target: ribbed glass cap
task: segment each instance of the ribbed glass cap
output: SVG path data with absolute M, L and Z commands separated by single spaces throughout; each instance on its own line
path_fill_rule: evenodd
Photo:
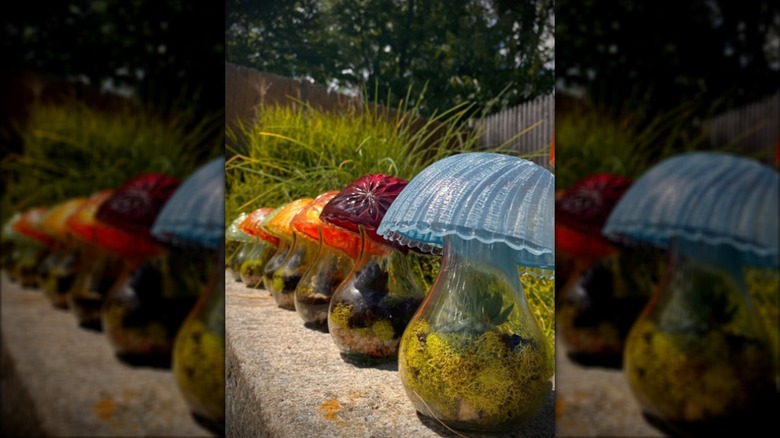
M 664 160 L 644 173 L 623 196 L 607 220 L 603 232 L 608 237 L 625 242 L 638 241 L 667 249 L 673 239 L 681 252 L 701 251 L 700 245 L 716 246 L 729 245 L 741 252 L 742 263 L 754 266 L 776 266 L 778 262 L 778 206 L 780 195 L 780 174 L 775 170 L 754 160 L 731 154 L 715 152 L 694 152 L 683 154 Z
M 502 242 L 514 249 L 517 263 L 526 266 L 550 269 L 554 266 L 554 176 L 546 169 L 530 161 L 506 155 L 493 153 L 463 153 L 440 160 L 423 170 L 407 185 L 387 211 L 378 231 L 385 238 L 426 252 L 441 253 L 444 236 L 453 235 L 466 240 L 477 239 L 485 243 Z
M 152 228 L 152 235 L 158 239 L 170 245 L 206 249 L 216 251 L 224 247 L 225 219 L 225 161 L 223 157 L 218 157 L 200 167 L 183 182 L 170 198 L 158 216 Z

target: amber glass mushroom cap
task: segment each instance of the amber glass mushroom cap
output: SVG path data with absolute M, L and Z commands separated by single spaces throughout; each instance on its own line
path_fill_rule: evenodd
M 71 199 L 58 204 L 51 208 L 45 215 L 41 223 L 41 229 L 57 241 L 64 241 L 72 236 L 72 231 L 67 225 L 67 219 L 71 216 L 82 206 L 87 202 L 87 198 L 80 197 Z
M 293 233 L 291 222 L 294 216 L 313 201 L 313 198 L 302 198 L 285 204 L 275 211 L 269 221 L 263 221 L 263 225 L 268 232 L 279 238 L 292 239 Z

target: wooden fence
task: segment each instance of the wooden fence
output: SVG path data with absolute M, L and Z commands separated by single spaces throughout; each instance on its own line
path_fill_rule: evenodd
M 331 111 L 349 105 L 355 105 L 360 104 L 357 100 L 337 93 L 329 92 L 326 88 L 309 83 L 258 71 L 254 69 L 226 62 L 225 67 L 225 124 L 226 130 L 233 134 L 228 136 L 227 142 L 231 146 L 240 148 L 241 136 L 240 123 L 249 124 L 255 122 L 257 110 L 261 105 L 290 104 L 296 99 L 305 102 L 314 107 L 326 111 Z M 237 137 L 236 141 L 230 140 L 232 135 Z
M 780 92 L 773 95 L 737 109 L 726 112 L 711 119 L 709 123 L 710 143 L 715 147 L 733 144 L 738 149 L 767 164 L 772 164 L 780 146 Z
M 480 128 L 483 133 L 479 143 L 484 147 L 493 147 L 505 144 L 513 150 L 517 151 L 543 167 L 552 168 L 549 162 L 549 148 L 551 144 L 555 125 L 555 99 L 554 94 L 550 94 L 505 110 L 499 113 L 491 115 L 480 121 L 472 121 L 471 126 Z

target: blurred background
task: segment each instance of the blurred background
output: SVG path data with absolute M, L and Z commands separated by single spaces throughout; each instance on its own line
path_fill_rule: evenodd
M 152 225 L 170 196 L 205 164 L 224 155 L 223 27 L 217 17 L 223 13 L 222 4 L 198 5 L 176 0 L 158 2 L 97 0 L 74 0 L 54 4 L 34 1 L 0 7 L 0 34 L 0 160 L 2 196 L 0 214 L 3 225 L 3 401 L 3 436 L 71 435 L 220 435 L 220 418 L 203 419 L 203 409 L 176 377 L 171 350 L 177 331 L 199 298 L 216 253 L 191 247 L 183 250 L 151 234 Z M 110 204 L 134 218 L 123 225 L 104 221 L 109 202 L 99 216 L 97 212 L 110 195 L 117 195 Z M 104 324 L 102 308 L 110 291 L 121 317 Z M 87 236 L 76 237 L 77 216 Z
M 771 1 L 757 1 L 741 4 L 724 1 L 695 1 L 682 4 L 666 1 L 647 4 L 632 1 L 610 2 L 578 2 L 556 0 L 556 110 L 558 153 L 566 162 L 557 175 L 559 187 L 568 187 L 588 172 L 603 170 L 634 176 L 647 164 L 674 150 L 705 149 L 727 149 L 750 155 L 768 164 L 775 162 L 774 146 L 777 140 L 777 96 L 780 73 L 778 7 Z M 716 118 L 727 113 L 736 114 L 728 119 L 732 125 L 727 131 Z
M 556 433 L 560 436 L 655 436 L 670 432 L 646 422 L 647 400 L 640 402 L 629 389 L 623 356 L 627 334 L 668 270 L 669 253 L 660 247 L 609 240 L 600 232 L 613 209 L 641 176 L 664 160 L 686 152 L 701 151 L 728 153 L 748 160 L 775 177 L 780 164 L 780 7 L 773 1 L 736 2 L 712 0 L 685 2 L 608 2 L 556 0 L 556 180 L 558 199 L 556 206 L 556 275 L 557 383 Z M 742 274 L 759 318 L 767 331 L 766 351 L 772 352 L 777 379 L 779 303 L 776 291 L 780 277 L 776 267 L 742 266 Z M 689 413 L 696 412 L 706 390 L 702 386 L 687 395 Z M 669 383 L 664 390 L 670 400 L 683 385 Z M 733 390 L 737 394 L 753 394 L 752 390 Z M 665 367 L 661 373 L 673 374 L 677 371 Z M 715 367 L 730 366 L 722 359 Z M 764 219 L 776 225 L 776 216 Z

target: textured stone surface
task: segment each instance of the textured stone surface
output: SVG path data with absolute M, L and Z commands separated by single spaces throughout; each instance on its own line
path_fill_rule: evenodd
M 234 282 L 231 275 L 226 275 L 226 347 L 227 365 L 226 412 L 228 437 L 288 437 L 311 436 L 344 437 L 453 437 L 466 435 L 450 431 L 433 421 L 419 416 L 404 391 L 398 375 L 396 363 L 370 367 L 357 367 L 344 361 L 329 334 L 304 327 L 303 321 L 296 312 L 279 308 L 267 291 L 246 288 L 242 283 Z M 541 414 L 523 430 L 507 436 L 548 437 L 553 435 L 554 393 Z
M 79 328 L 75 315 L 69 312 L 55 309 L 40 289 L 23 289 L 2 274 L 2 407 L 3 419 L 1 436 L 204 436 L 212 435 L 191 418 L 188 407 L 177 387 L 171 370 L 128 367 L 117 360 L 104 334 Z
M 559 342 L 556 349 L 556 387 L 557 391 L 555 424 L 557 437 L 656 437 L 664 435 L 644 421 L 637 402 L 631 393 L 624 375 L 622 371 L 595 367 L 583 367 L 574 363 L 567 358 L 564 347 Z

